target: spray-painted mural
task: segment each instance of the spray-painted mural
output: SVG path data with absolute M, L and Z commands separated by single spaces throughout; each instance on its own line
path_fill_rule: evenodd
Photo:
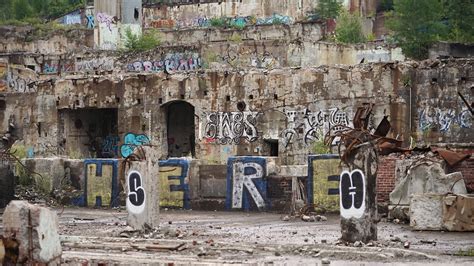
M 453 108 L 447 108 L 443 109 L 430 106 L 428 106 L 420 112 L 419 121 L 419 126 L 421 131 L 425 131 L 431 129 L 437 129 L 441 132 L 446 132 L 450 130 L 454 126 L 470 129 L 472 127 L 472 123 L 473 117 L 470 111 L 466 109 L 458 111 Z
M 114 68 L 114 60 L 111 58 L 94 58 L 90 59 L 81 59 L 76 61 L 75 66 L 77 72 L 99 71 L 112 71 Z
M 128 133 L 124 135 L 124 138 L 123 143 L 120 148 L 120 152 L 122 157 L 125 158 L 131 155 L 137 147 L 150 143 L 149 137 L 144 134 L 140 134 Z
M 227 170 L 227 183 L 226 204 L 226 208 L 230 210 L 264 210 L 269 208 L 269 202 L 267 198 L 266 162 L 265 157 L 232 157 L 228 159 Z
M 85 169 L 85 186 L 84 197 L 85 201 L 80 204 L 91 207 L 94 206 L 98 207 L 105 206 L 115 207 L 119 205 L 118 166 L 118 160 L 90 159 L 84 161 Z
M 177 207 L 185 209 L 190 209 L 189 180 L 189 161 L 186 159 L 171 159 L 159 161 L 160 181 L 160 189 L 159 193 L 160 197 L 160 206 L 171 207 Z
M 301 111 L 293 110 L 286 110 L 284 111 L 287 117 L 287 129 L 282 132 L 281 134 L 282 142 L 286 148 L 292 142 L 302 139 L 307 146 L 314 141 L 319 140 L 330 130 L 337 131 L 342 129 L 345 127 L 350 125 L 349 115 L 345 112 L 336 107 L 331 109 L 316 111 L 311 111 L 307 109 Z
M 332 211 L 336 211 L 339 210 L 339 175 L 341 172 L 340 160 L 338 155 L 328 154 L 324 155 L 308 155 L 308 182 L 307 186 L 308 192 L 308 201 L 313 203 L 315 208 L 319 208 Z
M 204 137 L 210 140 L 216 140 L 220 144 L 239 144 L 242 139 L 252 142 L 257 140 L 258 136 L 256 125 L 256 120 L 259 113 L 255 112 L 246 111 L 244 112 L 211 112 L 206 115 L 206 123 L 204 129 Z
M 202 67 L 202 61 L 198 54 L 194 53 L 171 53 L 166 55 L 163 59 L 154 61 L 146 60 L 138 60 L 131 63 L 127 65 L 127 71 L 134 72 L 159 72 L 163 71 L 167 73 L 171 73 L 179 71 L 190 71 L 198 69 Z

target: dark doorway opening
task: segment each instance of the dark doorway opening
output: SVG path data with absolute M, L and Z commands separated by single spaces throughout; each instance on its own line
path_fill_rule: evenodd
M 269 156 L 273 156 L 278 157 L 278 140 L 271 139 L 267 139 L 266 141 L 265 139 L 265 144 L 268 146 L 269 154 L 270 152 Z
M 167 128 L 168 157 L 188 157 L 190 156 L 195 157 L 195 113 L 194 106 L 184 101 L 176 101 L 167 104 L 164 106 L 166 114 Z
M 110 109 L 94 109 L 60 110 L 60 117 L 63 123 L 63 138 L 60 144 L 64 146 L 65 153 L 70 157 L 77 158 L 113 158 L 119 156 L 119 144 L 120 140 L 118 134 L 117 109 Z

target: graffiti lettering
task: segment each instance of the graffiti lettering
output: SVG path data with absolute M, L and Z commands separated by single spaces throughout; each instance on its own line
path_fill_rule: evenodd
M 95 59 L 77 61 L 76 64 L 76 70 L 77 72 L 98 71 L 112 71 L 114 67 L 114 61 L 110 58 L 93 58 Z
M 105 13 L 98 13 L 97 16 L 97 20 L 98 22 L 106 25 L 110 32 L 111 31 L 112 33 L 112 25 L 114 22 L 114 18 Z
M 131 155 L 138 146 L 141 146 L 150 143 L 150 142 L 149 138 L 145 135 L 144 134 L 140 134 L 127 133 L 124 137 L 123 145 L 121 145 L 120 150 L 122 157 L 126 158 L 127 157 Z
M 94 16 L 92 15 L 88 15 L 86 16 L 87 22 L 87 28 L 90 29 L 94 28 L 95 27 L 95 23 Z
M 86 170 L 85 183 L 85 202 L 81 205 L 90 206 L 108 206 L 115 207 L 119 205 L 118 196 L 119 193 L 117 176 L 118 174 L 118 160 L 91 159 L 84 162 Z
M 202 67 L 202 62 L 200 58 L 196 56 L 192 56 L 186 57 L 181 54 L 171 54 L 173 55 L 168 55 L 165 59 L 157 61 L 136 61 L 132 63 L 127 66 L 127 70 L 133 72 L 157 72 L 164 71 L 167 73 L 172 73 L 178 71 L 191 71 Z
M 27 77 L 23 77 L 17 76 L 10 72 L 7 77 L 7 82 L 11 91 L 15 92 L 24 93 L 29 93 L 36 92 L 36 88 L 37 88 L 35 81 L 31 80 Z
M 287 118 L 288 125 L 286 130 L 281 133 L 285 147 L 286 147 L 291 143 L 294 138 L 298 137 L 298 129 L 303 128 L 303 139 L 305 144 L 308 145 L 312 142 L 319 139 L 323 134 L 331 129 L 337 131 L 342 129 L 350 124 L 348 116 L 345 112 L 339 110 L 339 108 L 332 108 L 327 110 L 322 110 L 317 112 L 313 112 L 307 109 L 303 111 L 285 111 Z
M 126 202 L 126 207 L 128 211 L 134 214 L 139 214 L 143 212 L 145 208 L 146 196 L 145 189 L 143 188 L 142 175 L 137 171 L 130 171 L 127 176 L 127 184 L 128 192 Z
M 261 210 L 267 208 L 266 199 L 266 182 L 265 178 L 266 172 L 266 161 L 264 158 L 254 157 L 233 157 L 228 159 L 227 182 L 227 188 L 226 207 L 229 209 L 241 209 L 250 210 L 252 205 Z M 253 205 L 249 201 L 250 197 L 252 199 Z
M 205 128 L 205 138 L 217 139 L 219 144 L 229 144 L 233 143 L 236 144 L 240 143 L 241 138 L 243 138 L 250 142 L 256 141 L 258 137 L 256 126 L 256 119 L 259 112 L 215 112 L 207 114 L 207 122 Z
M 167 160 L 159 161 L 160 177 L 160 189 L 159 193 L 160 197 L 160 206 L 173 207 L 180 207 L 186 209 L 190 209 L 190 200 L 188 179 L 189 167 L 189 161 L 185 159 L 171 159 Z
M 352 218 L 361 218 L 365 210 L 365 180 L 363 172 L 357 169 L 351 172 L 345 171 L 341 172 L 340 179 L 339 187 L 340 195 L 340 210 L 341 216 L 347 219 Z
M 421 111 L 420 115 L 419 126 L 422 131 L 428 130 L 433 128 L 437 128 L 440 132 L 446 132 L 450 129 L 452 124 L 456 124 L 463 128 L 472 128 L 472 115 L 468 110 L 464 110 L 457 114 L 454 109 L 450 109 L 442 110 L 439 108 L 434 108 L 429 106 Z
M 112 158 L 117 156 L 118 154 L 119 144 L 120 138 L 117 136 L 107 136 L 104 140 L 102 144 L 102 156 L 104 156 Z

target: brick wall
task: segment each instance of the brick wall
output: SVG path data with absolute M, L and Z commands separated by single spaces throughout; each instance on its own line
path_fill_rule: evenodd
M 395 169 L 397 157 L 379 157 L 378 171 L 377 176 L 377 201 L 380 203 L 389 201 L 389 195 L 395 187 Z
M 380 203 L 388 203 L 389 199 L 389 195 L 395 187 L 395 173 L 396 161 L 399 160 L 397 157 L 392 157 L 388 156 L 386 157 L 379 157 L 378 171 L 377 178 L 377 201 Z M 447 173 L 458 172 L 462 173 L 465 181 L 468 193 L 474 193 L 474 159 L 472 157 L 455 166 L 446 168 Z
M 470 158 L 466 160 L 465 160 L 461 163 L 453 167 L 448 167 L 447 171 L 450 173 L 455 172 L 461 172 L 463 175 L 466 185 L 468 193 L 474 193 L 474 158 Z

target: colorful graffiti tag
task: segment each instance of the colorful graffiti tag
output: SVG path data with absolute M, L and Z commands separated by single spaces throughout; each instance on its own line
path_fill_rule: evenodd
M 227 168 L 227 179 L 226 208 L 230 210 L 242 209 L 245 210 L 264 210 L 269 208 L 270 206 L 267 196 L 266 163 L 266 159 L 262 157 L 232 157 L 228 159 Z
M 102 152 L 102 156 L 113 158 L 119 155 L 119 144 L 120 140 L 119 136 L 109 135 L 103 140 L 101 154 Z
M 332 211 L 336 211 L 339 210 L 339 174 L 341 171 L 339 155 L 325 154 L 323 155 L 308 155 L 308 178 L 307 182 L 308 196 L 308 202 L 313 203 L 315 207 L 321 208 Z
M 307 146 L 314 141 L 317 140 L 327 132 L 331 130 L 337 131 L 342 129 L 346 126 L 350 125 L 349 117 L 346 112 L 341 111 L 339 108 L 332 108 L 327 110 L 321 110 L 317 112 L 313 112 L 307 109 L 302 111 L 288 110 L 284 111 L 287 117 L 287 129 L 281 132 L 281 137 L 282 137 L 284 146 L 287 147 L 299 135 L 298 130 L 299 128 L 303 128 L 303 134 L 302 138 Z
M 77 60 L 75 67 L 77 72 L 98 71 L 109 71 L 113 70 L 114 66 L 114 62 L 113 59 L 109 58 L 92 58 L 94 59 L 89 59 Z
M 123 143 L 120 148 L 120 152 L 122 157 L 125 158 L 131 155 L 137 147 L 150 143 L 149 137 L 144 134 L 140 134 L 128 133 L 124 135 L 124 138 Z
M 422 131 L 437 128 L 441 132 L 445 132 L 449 131 L 452 125 L 456 125 L 462 128 L 466 128 L 468 129 L 472 127 L 472 123 L 473 117 L 469 110 L 463 110 L 459 112 L 453 109 L 448 108 L 443 110 L 439 108 L 428 106 L 420 112 L 419 121 L 419 126 Z
M 256 125 L 256 119 L 259 113 L 247 111 L 248 112 L 214 112 L 207 114 L 206 119 L 205 131 L 204 137 L 208 139 L 213 139 L 217 140 L 219 144 L 232 144 L 230 143 L 239 144 L 242 138 L 250 142 L 257 141 L 258 135 Z
M 101 24 L 105 24 L 108 29 L 112 32 L 112 25 L 114 22 L 114 17 L 111 16 L 105 13 L 97 13 L 97 21 Z
M 115 207 L 119 205 L 118 166 L 118 160 L 90 159 L 84 161 L 85 169 L 85 181 L 84 202 L 80 203 L 83 206 L 94 206 L 98 207 L 105 206 Z
M 176 54 L 170 54 L 166 56 L 163 60 L 153 61 L 146 60 L 146 61 L 139 60 L 127 65 L 127 71 L 134 72 L 158 72 L 163 71 L 167 73 L 172 73 L 178 71 L 192 71 L 198 69 L 202 67 L 202 61 L 200 57 L 196 55 L 187 55 L 178 53 Z
M 160 177 L 160 189 L 159 193 L 160 197 L 160 206 L 169 207 L 177 207 L 185 209 L 190 209 L 190 200 L 188 179 L 189 177 L 189 161 L 185 159 L 171 159 L 159 161 Z

